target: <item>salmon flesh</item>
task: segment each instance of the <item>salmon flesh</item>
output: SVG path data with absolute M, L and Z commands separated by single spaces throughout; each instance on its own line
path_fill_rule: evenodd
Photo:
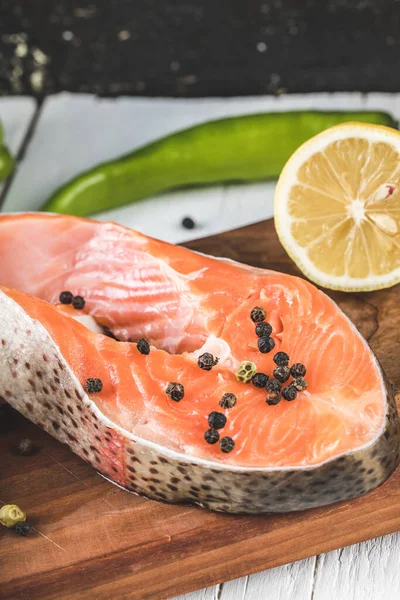
M 128 490 L 167 502 L 192 502 L 216 511 L 235 513 L 284 512 L 305 509 L 356 497 L 377 487 L 389 477 L 400 461 L 400 426 L 393 395 L 368 344 L 335 303 L 319 289 L 299 278 L 206 256 L 150 238 L 112 223 L 100 223 L 78 217 L 37 214 L 0 215 L 0 395 L 14 408 L 62 442 L 105 477 Z M 257 371 L 273 378 L 273 357 L 278 350 L 288 354 L 291 363 L 303 363 L 307 369 L 307 388 L 290 401 L 283 398 L 275 405 L 266 404 L 267 390 L 237 380 L 236 373 L 242 361 L 252 361 Z M 260 353 L 251 310 L 261 306 L 272 329 L 273 351 Z M 213 411 L 225 416 L 217 432 L 234 446 L 224 453 L 221 443 L 207 443 L 205 436 Z M 85 306 L 78 310 L 58 302 L 62 290 L 84 297 Z M 208 371 L 199 367 L 199 357 L 207 352 L 219 361 Z M 178 402 L 165 392 L 171 383 L 180 383 L 185 394 Z M 220 407 L 221 398 L 228 393 L 234 395 L 237 403 L 229 408 Z M 88 391 L 87 379 L 100 378 L 102 391 Z M 142 354 L 137 347 L 138 338 L 148 339 L 150 354 Z

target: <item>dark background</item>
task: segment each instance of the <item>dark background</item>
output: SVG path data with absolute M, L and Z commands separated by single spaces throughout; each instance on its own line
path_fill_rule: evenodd
M 20 0 L 8 1 L 0 0 L 0 94 L 32 94 L 39 96 L 62 90 L 95 93 L 101 95 L 214 96 L 323 91 L 400 91 L 400 0 L 91 0 Z

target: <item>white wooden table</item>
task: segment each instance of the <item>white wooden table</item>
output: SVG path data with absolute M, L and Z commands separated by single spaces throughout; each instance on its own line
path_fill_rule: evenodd
M 31 98 L 0 98 L 0 117 L 4 125 L 7 142 L 18 161 L 14 175 L 0 190 L 4 211 L 36 210 L 53 189 L 78 172 L 103 160 L 114 157 L 167 133 L 211 118 L 269 110 L 315 109 L 379 109 L 389 111 L 400 120 L 400 94 L 329 94 L 231 99 L 178 100 L 121 98 L 117 100 L 100 99 L 87 95 L 61 94 L 47 99 L 39 108 Z M 179 597 L 179 600 L 344 600 L 400 600 L 400 533 L 222 584 Z M 114 220 L 170 242 L 181 242 L 191 238 L 209 235 L 272 216 L 273 183 L 243 186 L 221 186 L 206 190 L 177 192 L 98 215 L 101 220 Z M 180 224 L 183 216 L 192 216 L 198 227 L 191 231 L 183 229 Z

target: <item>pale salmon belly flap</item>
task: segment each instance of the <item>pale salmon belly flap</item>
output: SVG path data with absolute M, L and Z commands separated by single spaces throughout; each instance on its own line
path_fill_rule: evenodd
M 387 390 L 380 367 L 364 339 L 337 306 L 323 293 L 299 278 L 207 257 L 152 239 L 114 224 L 102 224 L 78 218 L 26 214 L 0 217 L 0 286 L 0 314 L 3 336 L 0 351 L 0 394 L 13 406 L 61 440 L 110 479 L 128 489 L 167 501 L 194 501 L 213 509 L 231 512 L 258 512 L 295 510 L 357 496 L 379 485 L 389 476 L 400 460 L 399 422 L 393 398 Z M 284 399 L 274 406 L 266 404 L 266 389 L 238 381 L 235 374 L 242 360 L 254 362 L 258 372 L 273 376 L 273 357 L 278 350 L 288 354 L 292 363 L 305 363 L 307 386 L 292 402 Z M 265 310 L 275 345 L 272 352 L 261 353 L 250 312 L 257 305 Z M 219 443 L 209 444 L 205 439 L 209 416 L 216 411 L 227 418 L 218 434 L 234 441 L 232 451 L 223 452 Z M 86 299 L 83 310 L 55 304 L 64 289 Z M 208 371 L 199 368 L 198 357 L 208 351 L 220 361 Z M 172 381 L 184 387 L 184 397 L 176 402 L 165 392 Z M 102 391 L 88 394 L 84 386 L 89 378 L 100 378 Z M 150 340 L 150 354 L 141 354 L 135 342 L 142 336 Z M 220 400 L 227 393 L 235 395 L 235 406 L 221 409 Z M 102 326 L 111 331 L 121 342 L 104 335 Z

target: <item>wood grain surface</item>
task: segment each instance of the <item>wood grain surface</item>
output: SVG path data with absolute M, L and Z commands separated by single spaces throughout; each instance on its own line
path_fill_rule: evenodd
M 400 479 L 398 470 L 386 484 L 363 498 L 301 513 L 273 516 L 229 516 L 211 513 L 196 507 L 167 505 L 131 495 L 106 482 L 68 449 L 18 415 L 14 415 L 13 427 L 9 432 L 0 436 L 0 502 L 18 504 L 27 511 L 35 530 L 30 538 L 21 538 L 8 529 L 0 528 L 0 600 L 104 599 L 155 600 L 164 599 L 199 588 L 396 531 L 400 529 L 399 493 Z M 398 286 L 390 290 L 358 295 L 331 294 L 370 342 L 396 391 L 400 389 L 400 377 L 397 366 L 400 349 L 400 334 L 397 327 L 400 290 Z M 295 274 L 299 273 L 279 244 L 271 220 L 186 244 L 193 249 Z M 28 457 L 18 456 L 13 449 L 21 437 L 30 437 L 38 447 L 38 452 Z

